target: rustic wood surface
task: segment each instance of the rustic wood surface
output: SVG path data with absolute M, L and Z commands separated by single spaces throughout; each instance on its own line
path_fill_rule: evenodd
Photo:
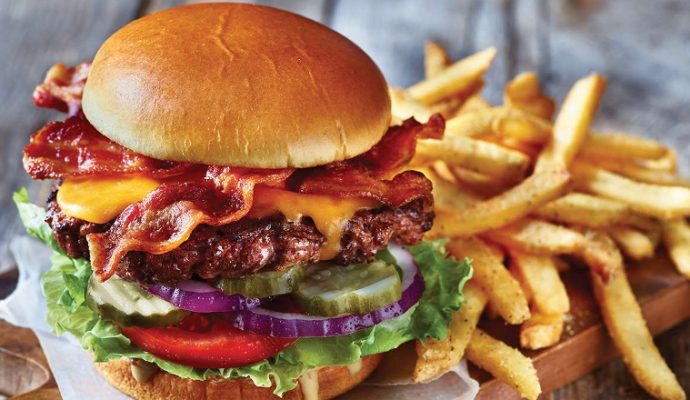
M 489 73 L 486 97 L 498 102 L 502 86 L 515 73 L 529 69 L 538 71 L 549 93 L 561 99 L 571 83 L 594 69 L 609 77 L 609 87 L 595 125 L 603 128 L 626 130 L 658 138 L 678 149 L 680 170 L 690 176 L 690 114 L 684 111 L 690 103 L 690 3 L 686 0 L 643 1 L 561 0 L 436 0 L 432 2 L 417 0 L 370 1 L 366 0 L 275 0 L 259 2 L 292 10 L 330 25 L 356 42 L 379 64 L 391 84 L 405 86 L 421 78 L 423 42 L 429 38 L 442 42 L 456 58 L 491 45 L 498 47 L 499 56 Z M 32 197 L 41 201 L 47 196 L 51 184 L 30 181 L 21 168 L 21 151 L 30 133 L 58 114 L 32 107 L 30 96 L 34 86 L 52 63 L 59 61 L 71 64 L 90 58 L 103 40 L 120 26 L 140 15 L 187 2 L 183 0 L 69 0 L 53 1 L 31 0 L 0 0 L 0 92 L 2 99 L 0 110 L 0 270 L 11 268 L 13 262 L 7 251 L 9 240 L 22 231 L 9 195 L 19 187 L 27 186 Z M 551 394 L 554 399 L 640 399 L 649 397 L 635 383 L 619 359 Z M 662 353 L 686 389 L 690 393 L 690 322 L 685 323 L 658 337 L 657 341 Z M 45 365 L 45 361 L 32 335 L 22 333 L 18 345 Z M 15 278 L 11 274 L 0 277 L 0 299 L 9 293 Z M 0 339 L 9 337 L 10 328 L 0 321 Z

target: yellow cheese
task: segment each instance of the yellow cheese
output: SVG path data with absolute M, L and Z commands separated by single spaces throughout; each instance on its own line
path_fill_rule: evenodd
M 128 177 L 103 177 L 87 179 L 66 179 L 61 185 L 57 194 L 57 203 L 66 215 L 95 223 L 105 223 L 115 218 L 128 206 L 133 203 L 141 200 L 150 192 L 160 185 L 159 181 L 143 176 Z
M 311 217 L 316 227 L 325 238 L 325 243 L 321 249 L 320 258 L 326 260 L 333 258 L 339 253 L 341 236 L 348 220 L 352 219 L 353 215 L 359 210 L 375 208 L 379 205 L 374 200 L 355 198 L 340 198 L 324 195 L 302 194 L 273 188 L 257 187 L 255 191 L 253 207 L 249 214 L 250 217 L 259 218 L 281 212 L 289 221 L 297 221 L 304 217 Z

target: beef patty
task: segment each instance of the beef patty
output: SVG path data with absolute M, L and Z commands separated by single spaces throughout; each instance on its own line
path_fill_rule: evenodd
M 160 282 L 169 284 L 195 277 L 210 279 L 217 277 L 235 278 L 251 274 L 262 269 L 283 269 L 298 263 L 311 263 L 319 261 L 319 252 L 325 240 L 309 217 L 297 221 L 289 221 L 280 214 L 269 218 L 257 219 L 246 218 L 220 227 L 200 225 L 193 232 L 188 240 L 174 250 L 158 255 L 141 252 L 130 252 L 122 259 L 117 272 L 122 278 L 148 283 Z M 398 208 L 383 207 L 375 209 L 358 211 L 346 224 L 341 240 L 341 250 L 333 261 L 343 265 L 371 261 L 377 251 L 387 246 L 390 241 L 400 244 L 410 245 L 420 242 L 423 234 L 431 228 L 434 215 L 431 207 L 420 198 Z M 63 213 L 56 201 L 54 192 L 47 205 L 47 222 L 51 227 L 60 246 L 70 257 L 89 259 L 89 253 L 86 235 L 106 231 L 111 224 L 96 224 L 70 217 Z

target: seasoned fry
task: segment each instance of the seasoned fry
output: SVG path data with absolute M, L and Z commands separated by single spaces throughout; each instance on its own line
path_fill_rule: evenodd
M 690 226 L 686 219 L 676 219 L 663 222 L 663 239 L 670 256 L 679 272 L 690 279 Z
M 661 356 L 654 343 L 638 304 L 628 282 L 624 269 L 622 269 L 606 283 L 592 270 L 591 277 L 595 296 L 600 306 L 604 320 L 610 335 L 616 346 L 621 352 L 625 363 L 638 382 L 644 389 L 657 398 L 664 399 L 685 399 L 685 395 L 675 376 Z
M 482 174 L 456 166 L 449 166 L 448 171 L 452 174 L 457 185 L 465 191 L 469 192 L 479 198 L 484 199 L 495 196 L 508 189 L 511 184 L 512 183 L 502 182 L 493 177 Z
M 576 82 L 565 99 L 554 125 L 552 139 L 537 160 L 535 171 L 539 172 L 554 166 L 568 167 L 571 163 L 584 141 L 606 85 L 605 79 L 599 75 L 593 74 Z
M 553 99 L 545 95 L 541 89 L 536 73 L 532 72 L 525 72 L 518 75 L 507 84 L 504 90 L 504 104 L 514 106 L 532 114 L 548 120 L 552 118 L 555 107 L 555 103 Z
M 560 196 L 564 190 L 569 180 L 569 175 L 567 171 L 562 169 L 553 169 L 534 174 L 516 186 L 495 197 L 485 201 L 479 202 L 472 206 L 447 214 L 442 218 L 438 218 L 433 231 L 437 235 L 445 237 L 470 236 L 470 235 L 497 228 L 520 219 L 551 200 Z
M 576 189 L 596 194 L 608 198 L 624 202 L 630 205 L 632 209 L 642 214 L 664 219 L 670 219 L 690 215 L 690 188 L 662 186 L 636 182 L 622 176 L 577 160 L 573 165 L 571 170 Z
M 479 81 L 490 65 L 496 54 L 496 48 L 490 48 L 474 54 L 458 61 L 446 68 L 437 75 L 431 78 L 423 80 L 407 89 L 408 94 L 423 104 L 429 105 L 448 98 L 460 92 L 465 92 Z
M 578 155 L 578 157 L 591 164 L 639 182 L 656 184 L 666 186 L 679 186 L 690 187 L 690 182 L 686 179 L 682 178 L 671 172 L 659 170 L 648 169 L 631 162 L 605 158 L 593 158 L 589 157 L 585 158 Z
M 423 344 L 419 341 L 416 342 L 416 351 L 418 356 L 413 375 L 413 382 L 423 382 L 433 379 L 458 364 L 463 356 L 469 341 L 487 302 L 487 296 L 479 286 L 471 281 L 464 287 L 464 303 L 462 308 L 454 314 L 449 330 L 448 336 L 444 341 L 430 340 Z
M 537 144 L 544 144 L 550 139 L 552 128 L 550 122 L 513 107 L 495 107 L 462 113 L 446 121 L 446 134 L 450 136 L 468 136 L 472 137 L 491 132 L 503 136 L 510 137 L 522 142 Z
M 511 268 L 520 279 L 529 294 L 532 303 L 540 314 L 553 315 L 561 315 L 567 313 L 570 309 L 570 302 L 565 288 L 552 257 L 548 256 L 541 256 L 529 254 L 518 250 L 510 249 L 511 261 Z
M 633 260 L 640 260 L 653 257 L 655 252 L 656 244 L 645 234 L 632 228 L 616 226 L 608 229 L 608 232 L 624 254 L 629 258 Z
M 619 250 L 610 236 L 602 232 L 589 230 L 585 230 L 584 234 L 586 243 L 581 252 L 580 255 L 593 271 L 599 275 L 606 282 L 613 276 L 619 273 L 624 269 L 622 256 Z
M 498 229 L 486 232 L 483 236 L 506 247 L 519 249 L 525 251 L 536 254 L 545 255 L 574 254 L 579 252 L 585 244 L 585 237 L 578 232 L 558 225 L 539 220 L 527 219 L 510 224 Z
M 500 380 L 509 384 L 516 389 L 521 396 L 527 399 L 536 400 L 541 393 L 541 388 L 537 374 L 531 360 L 517 350 L 490 336 L 479 329 L 475 329 L 466 351 L 468 360 L 487 371 Z
M 433 185 L 433 194 L 436 207 L 450 209 L 461 209 L 477 202 L 479 199 L 466 191 L 461 190 L 459 187 L 443 178 L 437 173 L 435 169 L 423 168 L 418 168 L 419 171 L 424 173 Z
M 535 211 L 533 215 L 553 221 L 569 224 L 580 225 L 595 228 L 605 228 L 614 225 L 623 223 L 630 218 L 631 210 L 629 206 L 623 202 L 602 198 L 587 194 L 582 193 L 572 192 L 560 198 L 550 202 Z
M 473 279 L 485 292 L 492 305 L 505 321 L 511 324 L 518 324 L 528 319 L 530 315 L 527 299 L 519 283 L 510 273 L 503 263 L 503 255 L 501 251 L 487 244 L 480 239 L 473 237 L 465 239 L 455 239 L 448 242 L 446 247 L 451 254 L 459 259 L 466 257 L 472 258 L 474 271 Z
M 417 142 L 417 160 L 423 162 L 427 160 L 431 161 L 438 160 L 470 170 L 494 177 L 501 181 L 510 182 L 515 182 L 523 179 L 530 162 L 529 157 L 517 151 L 507 149 L 495 144 L 465 137 L 445 137 L 441 140 L 430 139 Z
M 564 319 L 562 314 L 549 315 L 537 312 L 533 312 L 531 318 L 520 326 L 520 346 L 524 348 L 535 350 L 552 346 L 558 343 L 562 334 L 564 323 Z
M 586 138 L 578 155 L 587 158 L 600 158 L 629 160 L 640 159 L 658 159 L 664 157 L 668 150 L 665 146 L 654 140 L 642 138 L 625 133 L 596 133 L 592 132 Z
M 427 41 L 425 44 L 425 56 L 424 60 L 425 74 L 426 79 L 431 78 L 436 76 L 448 66 L 451 64 L 451 60 L 445 49 L 438 43 L 431 41 Z

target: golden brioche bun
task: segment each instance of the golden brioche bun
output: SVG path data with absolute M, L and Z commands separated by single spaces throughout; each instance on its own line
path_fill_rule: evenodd
M 184 162 L 263 168 L 308 167 L 350 158 L 366 151 L 380 140 L 390 122 L 390 100 L 385 80 L 374 62 L 358 47 L 346 38 L 325 26 L 301 16 L 264 6 L 227 4 L 199 4 L 173 8 L 135 20 L 115 33 L 104 43 L 95 56 L 84 91 L 82 108 L 87 118 L 100 132 L 112 140 L 139 153 L 159 159 Z
M 96 363 L 96 367 L 110 384 L 130 397 L 140 400 L 210 399 L 255 400 L 280 399 L 273 394 L 273 388 L 255 386 L 250 379 L 225 379 L 198 381 L 181 378 L 165 372 L 158 372 L 147 382 L 139 383 L 132 377 L 130 360 L 123 359 L 102 363 Z M 351 389 L 365 379 L 379 365 L 381 354 L 364 357 L 359 371 L 353 374 L 344 366 L 325 367 L 318 370 L 319 386 L 319 400 L 331 399 Z M 283 395 L 283 400 L 297 400 L 304 398 L 299 382 L 297 388 Z

